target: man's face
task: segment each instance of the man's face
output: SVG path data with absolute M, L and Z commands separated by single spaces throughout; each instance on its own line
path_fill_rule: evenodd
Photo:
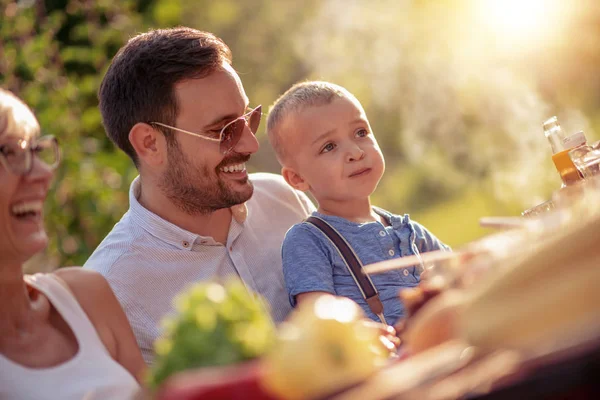
M 300 110 L 284 123 L 284 127 L 289 133 L 285 146 L 291 157 L 291 167 L 308 185 L 309 189 L 321 206 L 341 202 L 364 199 L 368 197 L 375 189 L 384 172 L 384 159 L 362 107 L 353 100 L 344 97 L 333 100 L 330 104 L 310 107 Z
M 253 195 L 253 184 L 248 178 L 245 162 L 258 150 L 258 142 L 247 125 L 240 140 L 229 154 L 220 153 L 218 142 L 204 140 L 184 133 L 172 131 L 176 140 L 168 145 L 168 163 L 160 181 L 160 186 L 164 193 L 175 205 L 189 214 L 206 213 L 245 202 Z M 229 65 L 224 64 L 223 68 L 202 79 L 183 80 L 174 87 L 179 105 L 179 113 L 174 126 L 188 131 L 206 134 L 213 138 L 218 138 L 221 130 L 227 123 L 245 114 L 249 108 L 248 99 L 238 76 Z

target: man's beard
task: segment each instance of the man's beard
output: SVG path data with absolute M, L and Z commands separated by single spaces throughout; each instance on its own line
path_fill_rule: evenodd
M 201 214 L 208 214 L 219 209 L 228 208 L 245 202 L 253 195 L 253 183 L 248 179 L 243 183 L 245 190 L 235 191 L 230 187 L 217 175 L 222 166 L 246 162 L 251 157 L 247 155 L 233 154 L 226 158 L 216 167 L 216 171 L 212 171 L 205 165 L 196 169 L 180 149 L 178 143 L 169 144 L 168 155 L 168 166 L 166 171 L 159 182 L 159 186 L 165 195 L 179 209 L 190 215 Z

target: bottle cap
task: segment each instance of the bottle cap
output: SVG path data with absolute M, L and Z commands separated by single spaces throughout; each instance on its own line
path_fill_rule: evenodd
M 581 145 L 586 144 L 587 141 L 585 135 L 583 131 L 579 131 L 575 133 L 566 137 L 563 141 L 564 147 L 566 149 L 570 149 Z

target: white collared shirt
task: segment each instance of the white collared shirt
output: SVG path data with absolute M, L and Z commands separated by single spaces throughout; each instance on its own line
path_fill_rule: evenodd
M 314 210 L 314 206 L 304 194 L 289 187 L 280 175 L 260 173 L 250 175 L 254 188 L 254 195 L 243 205 L 232 208 L 233 215 L 228 234 L 226 245 L 217 242 L 211 237 L 204 237 L 185 230 L 161 218 L 140 205 L 137 199 L 140 192 L 139 176 L 132 182 L 129 195 L 130 208 L 85 263 L 84 267 L 98 271 L 107 279 L 126 313 L 146 362 L 151 363 L 154 357 L 153 342 L 161 334 L 159 324 L 163 317 L 173 311 L 172 300 L 174 296 L 194 282 L 214 279 L 223 280 L 229 277 L 241 277 L 248 288 L 262 295 L 270 303 L 272 319 L 277 323 L 285 319 L 291 309 L 283 277 L 281 257 L 281 246 L 286 231 L 293 225 L 303 220 Z

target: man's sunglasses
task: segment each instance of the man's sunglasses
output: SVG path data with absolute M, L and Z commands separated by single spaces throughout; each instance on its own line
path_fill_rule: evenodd
M 220 143 L 219 148 L 222 154 L 226 154 L 232 151 L 241 138 L 246 124 L 254 135 L 255 135 L 260 124 L 262 113 L 262 106 L 260 105 L 246 114 L 235 119 L 226 124 L 220 131 L 219 138 L 210 137 L 210 133 L 197 133 L 188 131 L 165 124 L 157 122 L 150 122 L 151 125 L 156 125 L 191 135 L 207 140 L 218 142 Z

